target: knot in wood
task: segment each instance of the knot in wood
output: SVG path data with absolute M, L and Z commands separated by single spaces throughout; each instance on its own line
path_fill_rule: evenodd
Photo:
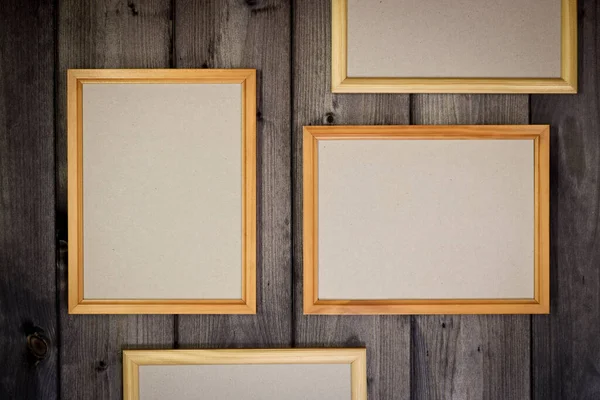
M 39 360 L 45 359 L 48 353 L 49 341 L 43 334 L 39 332 L 35 332 L 27 336 L 27 345 L 29 353 L 34 357 Z
M 105 361 L 99 361 L 96 368 L 97 371 L 100 372 L 104 371 L 108 369 L 108 366 Z

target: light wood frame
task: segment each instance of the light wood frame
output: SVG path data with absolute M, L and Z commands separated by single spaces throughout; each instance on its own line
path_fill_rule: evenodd
M 403 78 L 347 77 L 347 14 L 348 0 L 332 0 L 332 64 L 331 87 L 333 93 L 566 93 L 577 93 L 577 0 L 562 0 L 561 33 L 561 78 Z
M 123 386 L 124 400 L 139 400 L 139 366 L 144 365 L 211 365 L 254 364 L 351 364 L 351 400 L 367 400 L 366 355 L 366 348 L 338 348 L 298 349 L 248 349 L 192 350 L 123 350 Z
M 550 309 L 549 235 L 549 126 L 544 125 L 486 126 L 441 126 L 304 126 L 303 139 L 303 305 L 304 314 L 548 314 Z M 318 296 L 318 140 L 379 140 L 418 139 L 422 140 L 521 139 L 530 139 L 534 142 L 534 297 L 530 299 L 396 299 L 374 300 L 322 300 Z
M 256 314 L 256 71 L 252 69 L 109 69 L 99 70 L 73 69 L 67 71 L 68 143 L 68 308 L 70 314 Z M 179 84 L 184 83 L 241 84 L 242 90 L 242 259 L 242 295 L 240 299 L 92 299 L 85 299 L 84 293 L 83 234 L 83 85 L 94 83 L 124 83 L 133 84 L 144 83 Z

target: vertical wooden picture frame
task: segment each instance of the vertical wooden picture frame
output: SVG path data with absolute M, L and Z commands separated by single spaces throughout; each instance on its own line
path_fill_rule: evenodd
M 549 126 L 309 126 L 304 128 L 303 145 L 303 314 L 526 314 L 549 313 L 550 300 L 549 249 Z
M 200 391 L 210 398 L 240 398 L 240 392 L 253 397 L 267 400 L 281 397 L 283 393 L 287 393 L 287 398 L 304 398 L 337 399 L 367 400 L 366 348 L 335 348 L 305 349 L 288 349 L 178 350 L 124 350 L 123 355 L 123 391 L 125 400 L 145 400 L 149 398 L 165 398 L 165 393 L 179 399 L 195 398 Z M 153 367 L 153 376 L 141 387 L 144 367 Z M 318 377 L 320 382 L 311 382 L 311 377 Z M 216 373 L 214 377 L 205 376 L 212 371 Z M 294 370 L 295 367 L 308 368 L 302 371 Z M 328 366 L 337 370 L 327 371 Z M 227 391 L 227 397 L 223 397 L 223 391 Z M 235 379 L 244 378 L 243 382 L 239 382 Z M 198 377 L 203 377 L 203 382 L 199 382 Z M 178 379 L 186 384 L 181 386 Z M 317 366 L 318 371 L 310 371 Z M 328 376 L 329 371 L 336 375 Z M 193 366 L 201 369 L 194 371 Z
M 69 314 L 256 314 L 256 71 L 251 69 L 153 70 L 109 70 L 68 70 L 68 77 L 68 289 Z
M 534 76 L 515 74 L 503 75 L 463 76 L 458 69 L 455 76 L 442 72 L 433 76 L 401 75 L 401 70 L 397 75 L 379 74 L 354 76 L 349 71 L 349 47 L 354 44 L 349 42 L 349 29 L 354 29 L 348 22 L 348 9 L 350 0 L 332 0 L 332 60 L 331 85 L 333 93 L 566 93 L 577 93 L 577 0 L 552 0 L 560 3 L 560 18 L 547 21 L 536 15 L 530 15 L 527 20 L 536 23 L 538 28 L 560 22 L 560 42 L 555 47 L 559 55 L 555 61 L 559 62 L 559 76 Z M 372 38 L 377 43 L 368 47 L 371 52 L 373 48 L 394 44 L 395 40 L 386 40 L 380 35 L 389 35 L 391 29 L 412 29 L 409 24 L 390 17 L 398 24 L 386 28 L 380 17 L 374 17 L 364 23 L 361 29 L 371 29 Z M 423 15 L 434 17 L 438 14 L 443 14 L 444 9 L 439 12 L 426 11 L 411 18 L 423 27 L 436 26 L 435 32 L 443 32 L 444 24 L 450 24 L 457 18 L 441 18 L 433 22 L 423 21 Z M 501 2 L 495 2 L 498 12 L 493 15 L 492 20 L 509 18 L 505 23 L 499 23 L 498 26 L 514 27 L 517 22 L 514 16 L 514 3 L 504 9 Z M 465 43 L 467 39 L 476 38 L 480 40 L 490 35 L 475 31 L 471 20 L 466 20 L 460 26 L 467 31 L 457 43 Z M 506 50 L 517 59 L 523 58 L 523 54 L 542 47 L 533 43 L 522 48 Z M 381 59 L 389 58 L 394 51 L 402 52 L 406 58 L 406 44 L 402 44 L 401 49 L 387 48 Z M 453 44 L 443 46 L 451 55 L 453 51 L 459 59 L 467 57 L 464 50 L 456 51 Z M 544 41 L 549 39 L 540 32 L 535 31 L 524 35 Z M 409 42 L 432 51 L 430 42 L 424 46 L 419 39 L 411 38 Z M 372 20 L 376 20 L 382 25 L 379 33 L 372 31 Z M 369 4 L 369 13 L 376 15 L 378 8 L 383 4 Z M 437 65 L 450 63 L 437 60 L 428 53 L 426 59 L 430 59 Z M 407 10 L 401 3 L 394 4 L 396 10 Z M 548 10 L 547 4 L 539 3 L 538 10 Z M 382 64 L 374 61 L 371 56 L 364 56 L 369 58 L 365 63 Z M 424 2 L 421 7 L 441 7 Z M 498 54 L 498 45 L 493 46 L 490 44 L 489 48 L 495 47 L 492 54 Z M 411 3 L 411 13 L 415 14 L 416 3 Z M 489 66 L 482 66 L 480 70 L 487 73 Z M 392 0 L 387 0 L 383 2 L 392 8 Z M 473 52 L 481 57 L 481 49 Z M 487 29 L 491 29 L 489 24 L 481 23 Z M 490 65 L 496 65 L 503 60 L 497 60 Z M 412 65 L 418 64 L 418 60 L 411 60 Z M 522 30 L 527 31 L 528 26 L 520 26 Z M 524 42 L 520 38 L 513 43 Z M 426 34 L 431 34 L 432 30 L 428 29 Z M 451 37 L 447 32 L 443 37 Z M 448 4 L 450 10 L 455 6 Z M 512 38 L 509 34 L 501 36 Z M 507 60 L 508 65 L 515 64 Z M 487 7 L 483 2 L 480 7 Z M 366 11 L 358 14 L 364 15 Z

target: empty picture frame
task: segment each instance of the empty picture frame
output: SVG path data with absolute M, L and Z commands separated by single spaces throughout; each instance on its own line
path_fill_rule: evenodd
M 577 0 L 465 0 L 449 2 L 439 1 L 385 0 L 374 2 L 359 0 L 332 0 L 332 91 L 340 93 L 364 93 L 371 92 L 394 93 L 577 93 Z
M 132 314 L 136 313 L 169 314 L 255 314 L 256 310 L 256 85 L 255 70 L 68 70 L 68 312 L 79 314 Z
M 197 399 L 200 393 L 208 399 L 271 400 L 284 398 L 290 400 L 318 399 L 329 400 L 367 400 L 366 361 L 366 348 L 297 349 L 244 349 L 222 350 L 124 350 L 123 357 L 124 400 L 155 400 L 171 398 L 181 400 Z
M 549 313 L 549 126 L 312 126 L 304 128 L 303 147 L 303 308 L 305 314 L 526 314 Z

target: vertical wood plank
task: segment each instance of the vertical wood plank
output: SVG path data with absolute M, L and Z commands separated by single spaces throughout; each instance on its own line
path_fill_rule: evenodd
M 414 399 L 530 399 L 530 317 L 525 315 L 513 316 L 450 316 L 415 316 L 412 332 L 413 347 L 412 390 Z M 412 110 L 412 122 L 417 124 L 528 124 L 528 97 L 524 95 L 413 95 Z
M 67 200 L 66 153 L 66 69 L 72 68 L 169 68 L 171 43 L 170 0 L 113 0 L 95 1 L 61 0 L 59 10 L 59 62 L 57 96 L 57 181 L 58 237 L 66 241 Z M 122 399 L 122 377 L 121 350 L 125 348 L 155 347 L 160 348 L 170 348 L 173 344 L 173 316 L 163 315 L 159 316 L 67 315 L 67 293 L 66 258 L 63 254 L 60 258 L 60 320 L 61 330 L 60 351 L 61 399 Z
M 209 0 L 203 1 L 177 0 L 175 12 L 175 66 L 179 68 L 257 68 L 257 247 L 257 315 L 201 315 L 197 316 L 183 315 L 178 317 L 178 344 L 182 347 L 286 347 L 291 345 L 292 336 L 291 259 L 290 115 L 290 2 L 283 0 Z
M 57 375 L 57 322 L 54 223 L 55 216 L 54 186 L 54 116 L 53 103 L 54 81 L 54 6 L 52 1 L 34 0 L 5 0 L 0 3 L 0 268 L 0 386 L 0 399 L 54 399 L 58 396 Z
M 533 397 L 538 400 L 559 399 L 572 399 L 591 400 L 600 398 L 600 238 L 598 234 L 600 213 L 600 81 L 598 73 L 600 69 L 600 3 L 593 0 L 580 0 L 579 5 L 579 93 L 575 95 L 532 95 L 532 123 L 550 123 L 551 129 L 551 314 L 547 316 L 534 316 L 532 326 Z
M 304 125 L 343 124 L 407 124 L 409 120 L 409 97 L 405 95 L 332 94 L 330 89 L 331 63 L 331 1 L 318 0 L 294 1 L 294 34 L 293 63 L 294 110 L 293 153 L 294 202 L 293 206 L 294 224 L 294 285 L 295 345 L 302 347 L 346 347 L 367 346 L 368 394 L 370 399 L 410 399 L 410 317 L 400 316 L 304 316 L 302 308 L 302 129 Z

